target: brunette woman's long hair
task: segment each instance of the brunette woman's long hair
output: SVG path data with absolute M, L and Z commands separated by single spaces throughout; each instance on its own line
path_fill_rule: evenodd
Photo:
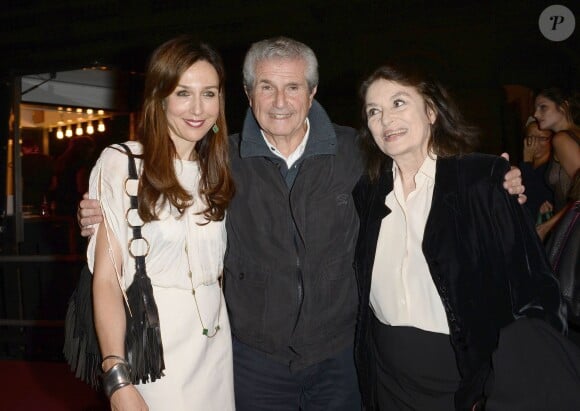
M 556 104 L 557 108 L 564 113 L 568 121 L 580 127 L 580 93 L 578 92 L 558 87 L 551 87 L 540 90 L 535 96 L 542 96 L 550 100 Z
M 376 181 L 381 173 L 388 158 L 378 147 L 367 125 L 367 116 L 364 103 L 368 89 L 373 83 L 381 79 L 394 82 L 406 86 L 413 87 L 423 98 L 425 102 L 425 108 L 433 110 L 437 115 L 434 123 L 431 127 L 430 149 L 438 156 L 447 157 L 466 154 L 473 151 L 477 145 L 478 139 L 478 130 L 467 123 L 446 90 L 438 83 L 425 74 L 417 67 L 402 64 L 396 65 L 383 65 L 373 72 L 362 84 L 360 88 L 360 96 L 362 100 L 362 117 L 364 124 L 360 131 L 360 143 L 366 162 L 366 171 L 371 181 Z
M 221 58 L 217 52 L 205 43 L 197 44 L 189 36 L 182 36 L 164 43 L 155 50 L 151 57 L 145 78 L 144 97 L 138 136 L 143 148 L 143 167 L 139 188 L 139 214 L 144 223 L 158 219 L 159 206 L 168 202 L 182 213 L 186 207 L 192 204 L 193 198 L 179 183 L 174 166 L 174 160 L 178 154 L 169 133 L 169 126 L 164 109 L 164 101 L 175 89 L 181 76 L 190 66 L 199 61 L 205 61 L 212 65 L 218 74 L 220 107 L 216 124 L 220 131 L 214 132 L 212 128 L 195 146 L 195 151 L 201 172 L 199 192 L 207 207 L 201 212 L 207 221 L 218 221 L 224 219 L 226 209 L 234 193 L 234 185 L 230 173 L 228 151 L 228 134 L 225 116 L 225 101 L 224 94 L 225 72 Z

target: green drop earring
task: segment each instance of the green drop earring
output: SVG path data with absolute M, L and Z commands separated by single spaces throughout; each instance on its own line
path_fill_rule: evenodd
M 217 124 L 214 124 L 212 128 L 212 131 L 217 134 L 219 132 L 219 128 Z

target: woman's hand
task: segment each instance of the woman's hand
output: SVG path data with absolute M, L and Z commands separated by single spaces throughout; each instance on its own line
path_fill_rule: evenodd
M 551 202 L 547 201 L 543 202 L 545 203 L 542 203 L 539 209 L 539 211 L 541 214 L 545 214 L 553 212 L 553 206 Z
M 120 389 L 119 389 L 113 393 L 110 399 L 111 409 L 113 411 L 148 411 L 149 409 L 143 398 L 137 390 L 133 385 L 129 385 Z

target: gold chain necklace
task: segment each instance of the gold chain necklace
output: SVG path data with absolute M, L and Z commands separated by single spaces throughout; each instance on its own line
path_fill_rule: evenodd
M 192 273 L 190 264 L 187 243 L 185 246 L 185 250 L 188 266 L 188 275 L 190 279 L 192 286 L 192 294 L 193 296 L 198 318 L 202 327 L 202 334 L 208 338 L 213 338 L 217 334 L 220 329 L 219 321 L 221 313 L 222 301 L 223 297 L 221 291 L 221 278 L 218 279 L 220 297 L 218 311 L 218 323 L 211 334 L 209 333 L 209 329 L 205 327 L 204 323 L 202 319 L 198 304 L 196 297 L 196 293 L 193 284 Z

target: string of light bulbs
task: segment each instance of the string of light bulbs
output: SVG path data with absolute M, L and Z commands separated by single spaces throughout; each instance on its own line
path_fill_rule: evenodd
M 89 115 L 89 119 L 85 120 L 79 117 L 76 122 L 70 118 L 64 121 L 64 115 L 68 116 L 72 115 L 72 108 L 66 108 L 66 110 L 59 106 L 58 110 L 60 113 L 60 119 L 57 124 L 56 138 L 60 140 L 65 138 L 72 138 L 73 135 L 82 136 L 86 133 L 88 135 L 93 135 L 95 132 L 94 122 L 96 122 L 96 131 L 100 133 L 105 132 L 106 128 L 103 118 L 92 118 L 94 111 L 93 109 L 87 109 L 85 114 Z M 100 116 L 104 115 L 104 110 L 97 110 L 97 115 Z M 77 108 L 75 113 L 82 114 L 83 110 L 81 108 Z M 76 123 L 76 125 L 73 134 L 73 127 Z M 85 128 L 83 130 L 83 124 L 85 124 Z

